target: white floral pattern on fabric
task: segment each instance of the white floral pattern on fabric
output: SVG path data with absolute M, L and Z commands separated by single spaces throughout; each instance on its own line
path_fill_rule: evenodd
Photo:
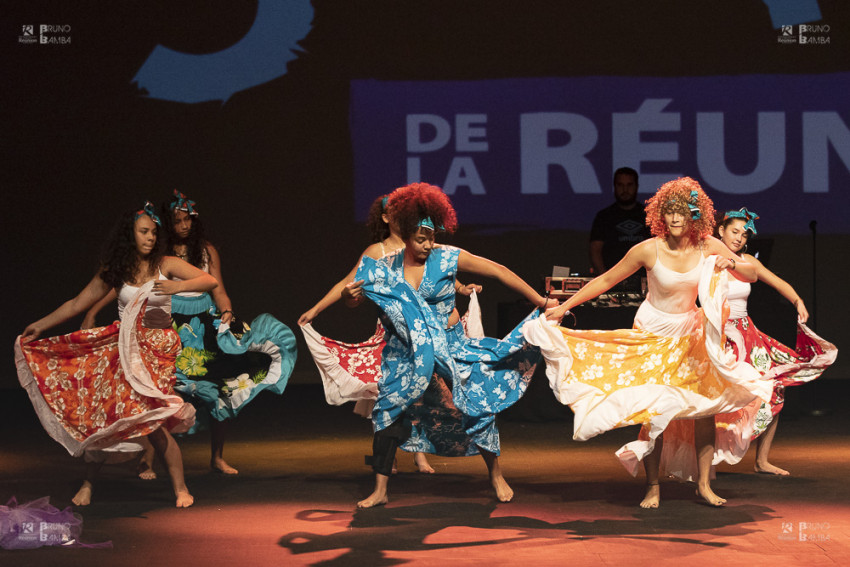
M 382 311 L 382 320 L 387 331 L 387 343 L 383 353 L 382 377 L 379 383 L 379 394 L 373 412 L 373 422 L 376 430 L 384 429 L 393 423 L 425 393 L 434 373 L 451 380 L 455 406 L 463 413 L 465 430 L 478 446 L 499 454 L 498 432 L 495 425 L 495 414 L 515 403 L 524 394 L 540 352 L 528 346 L 518 328 L 501 341 L 492 338 L 470 339 L 465 336 L 461 323 L 446 331 L 448 319 L 455 306 L 454 280 L 460 249 L 447 246 L 437 246 L 430 252 L 419 288 L 415 290 L 403 277 L 403 250 L 385 257 L 379 262 L 365 256 L 358 267 L 356 278 L 364 280 L 363 291 Z M 429 441 L 416 440 L 404 447 L 429 445 Z

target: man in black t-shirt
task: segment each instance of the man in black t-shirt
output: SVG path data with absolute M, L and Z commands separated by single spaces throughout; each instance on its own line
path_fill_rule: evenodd
M 597 213 L 592 226 L 590 235 L 589 252 L 591 265 L 594 275 L 598 275 L 609 269 L 621 259 L 631 247 L 650 236 L 646 221 L 644 206 L 636 201 L 638 186 L 638 174 L 633 168 L 623 167 L 616 170 L 613 179 L 615 203 Z

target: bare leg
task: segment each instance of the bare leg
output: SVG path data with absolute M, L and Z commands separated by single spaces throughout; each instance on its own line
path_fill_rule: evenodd
M 171 479 L 173 488 L 176 498 L 176 506 L 180 508 L 190 507 L 193 504 L 194 500 L 185 483 L 183 467 L 182 454 L 177 444 L 171 435 L 162 427 L 149 434 L 149 439 L 158 453 L 165 463 Z
M 494 453 L 489 452 L 478 446 L 479 450 L 487 466 L 489 474 L 490 482 L 496 493 L 497 499 L 501 502 L 510 502 L 514 495 L 514 492 L 503 477 L 498 456 Z
M 697 456 L 698 469 L 697 492 L 707 503 L 713 506 L 722 506 L 727 501 L 716 495 L 710 487 L 710 477 L 712 462 L 714 454 L 715 424 L 713 416 L 694 420 L 694 438 Z
M 420 452 L 414 452 L 414 461 L 418 468 L 419 473 L 433 474 L 435 471 L 429 463 L 425 454 Z
M 158 478 L 153 468 L 155 451 L 153 446 L 146 437 L 141 437 L 139 440 L 140 444 L 144 447 L 144 451 L 140 459 L 138 466 L 138 477 L 144 480 L 152 480 Z
M 357 508 L 368 508 L 388 504 L 388 496 L 387 489 L 389 477 L 382 474 L 376 473 L 375 478 L 376 476 L 375 490 L 366 499 L 362 500 L 357 503 Z
M 777 414 L 767 428 L 757 440 L 755 471 L 759 473 L 770 474 L 784 476 L 791 475 L 788 471 L 771 464 L 768 460 L 772 444 L 777 428 L 779 416 Z
M 210 465 L 213 470 L 229 475 L 234 475 L 238 474 L 238 470 L 229 465 L 223 458 L 223 448 L 228 425 L 226 421 L 219 421 L 211 417 L 211 458 Z
M 644 458 L 644 465 L 646 477 L 647 489 L 644 499 L 640 502 L 640 507 L 646 509 L 655 509 L 659 507 L 660 503 L 660 491 L 659 480 L 660 460 L 663 448 L 663 434 L 656 439 L 654 448 L 652 452 Z
M 93 490 L 93 486 L 97 476 L 103 464 L 99 462 L 86 462 L 86 477 L 82 485 L 76 494 L 72 499 L 73 504 L 80 506 L 86 506 L 90 504 Z

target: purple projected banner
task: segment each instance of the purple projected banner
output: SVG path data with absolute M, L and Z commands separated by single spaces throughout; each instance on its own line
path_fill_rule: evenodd
M 413 181 L 425 181 L 442 187 L 454 202 L 461 223 L 508 229 L 588 229 L 594 213 L 613 202 L 612 173 L 617 167 L 628 166 L 640 172 L 640 200 L 645 200 L 661 183 L 685 174 L 699 180 L 720 210 L 747 207 L 760 213 L 759 230 L 768 233 L 805 233 L 814 219 L 820 232 L 849 233 L 850 200 L 850 73 L 815 75 L 779 75 L 678 78 L 595 77 L 415 82 L 351 81 L 351 126 L 355 163 L 355 207 L 358 220 L 364 220 L 370 203 L 376 196 Z

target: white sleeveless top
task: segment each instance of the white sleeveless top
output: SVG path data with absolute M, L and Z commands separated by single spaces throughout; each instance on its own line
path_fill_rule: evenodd
M 698 287 L 702 266 L 705 259 L 700 250 L 699 262 L 688 272 L 678 272 L 664 266 L 658 254 L 656 254 L 656 261 L 653 267 L 647 271 L 648 291 L 646 300 L 659 311 L 674 314 L 687 312 L 695 309 L 696 300 L 698 295 Z
M 171 295 L 159 295 L 151 294 L 149 297 L 144 317 L 142 323 L 144 327 L 161 329 L 172 327 L 171 312 Z M 119 319 L 123 320 L 123 314 L 125 306 L 135 297 L 139 290 L 139 286 L 130 285 L 125 283 L 118 292 L 118 307 Z M 158 279 L 163 280 L 167 279 L 160 270 Z
M 727 298 L 730 308 L 730 319 L 746 318 L 748 316 L 747 311 L 747 301 L 751 291 L 751 284 L 747 282 L 743 282 L 731 276 L 728 279 L 728 291 Z

